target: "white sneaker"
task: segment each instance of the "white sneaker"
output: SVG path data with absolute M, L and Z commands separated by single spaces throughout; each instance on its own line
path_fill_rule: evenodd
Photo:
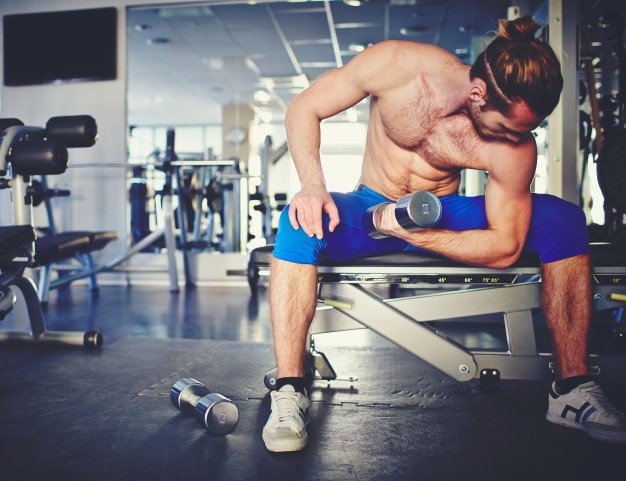
M 593 381 L 589 381 L 578 386 L 568 393 L 561 395 L 557 394 L 554 382 L 551 388 L 549 398 L 549 405 L 546 417 L 548 421 L 564 426 L 584 431 L 592 438 L 603 441 L 626 443 L 626 416 L 610 404 L 601 388 Z
M 307 396 L 296 391 L 292 385 L 285 385 L 278 391 L 271 391 L 271 414 L 263 430 L 262 436 L 268 450 L 274 452 L 286 452 L 303 450 L 307 443 L 307 437 L 306 426 L 309 421 L 309 412 L 310 402 Z

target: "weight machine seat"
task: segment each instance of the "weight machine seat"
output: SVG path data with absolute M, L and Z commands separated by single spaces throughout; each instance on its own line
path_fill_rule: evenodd
M 32 226 L 28 225 L 21 226 L 6 226 L 0 227 L 0 266 L 9 262 L 22 250 L 29 247 L 36 237 Z
M 345 260 L 333 260 L 320 256 L 317 265 L 327 267 L 348 267 L 352 266 L 367 267 L 421 267 L 454 268 L 470 267 L 469 265 L 454 261 L 440 256 L 409 252 L 391 253 Z M 596 267 L 626 267 L 626 246 L 606 243 L 590 243 L 591 264 Z M 250 255 L 250 266 L 264 267 L 269 265 L 274 246 L 268 245 L 253 249 Z M 524 253 L 511 268 L 519 268 L 540 267 L 539 257 L 535 254 Z
M 117 239 L 117 233 L 113 231 L 103 231 L 99 232 L 83 231 L 70 231 L 53 235 L 59 240 L 70 241 L 76 239 L 81 239 L 87 237 L 89 241 L 86 245 L 82 245 L 81 248 L 80 253 L 85 253 L 97 251 L 102 249 L 110 242 Z
M 100 231 L 98 232 L 89 232 L 90 239 L 93 245 L 93 250 L 95 251 L 103 249 L 107 244 L 113 241 L 117 240 L 118 236 L 116 231 Z
M 59 261 L 73 258 L 77 254 L 85 251 L 90 246 L 90 239 L 88 235 L 74 235 L 56 234 L 54 235 L 48 235 L 37 239 L 35 245 L 36 260 L 39 265 L 47 265 Z
M 113 231 L 100 231 L 96 232 L 90 231 L 70 231 L 57 234 L 55 235 L 69 239 L 74 238 L 78 238 L 87 236 L 89 239 L 89 243 L 84 250 L 81 250 L 82 253 L 97 251 L 103 249 L 108 243 L 117 239 L 117 233 Z

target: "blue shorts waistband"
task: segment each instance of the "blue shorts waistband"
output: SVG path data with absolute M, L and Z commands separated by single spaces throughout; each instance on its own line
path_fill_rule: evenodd
M 372 196 L 380 198 L 381 202 L 387 201 L 394 202 L 394 201 L 386 197 L 382 193 L 377 192 L 363 184 L 358 184 L 356 188 L 355 187 L 355 192 L 358 192 Z M 442 196 L 437 197 L 442 201 L 447 200 L 459 196 L 458 191 L 453 193 Z

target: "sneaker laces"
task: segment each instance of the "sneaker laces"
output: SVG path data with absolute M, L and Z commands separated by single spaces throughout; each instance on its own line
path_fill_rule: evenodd
M 272 397 L 274 402 L 272 410 L 275 412 L 279 423 L 293 420 L 294 417 L 298 417 L 299 407 L 297 401 L 298 392 L 286 392 L 272 391 Z
M 592 399 L 594 407 L 595 407 L 605 415 L 609 415 L 624 417 L 624 414 L 613 406 L 607 398 L 600 386 L 594 383 L 588 383 L 580 386 L 580 392 L 585 394 L 588 399 Z

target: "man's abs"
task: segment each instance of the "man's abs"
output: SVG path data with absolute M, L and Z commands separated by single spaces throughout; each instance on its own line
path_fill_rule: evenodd
M 461 168 L 466 167 L 463 153 L 459 152 L 447 141 L 446 124 L 437 132 L 423 130 L 423 126 L 413 122 L 413 126 L 407 125 L 404 130 L 409 130 L 413 132 L 412 146 L 398 145 L 403 143 L 397 132 L 385 127 L 380 114 L 377 99 L 373 99 L 370 111 L 370 118 L 360 182 L 391 199 L 396 199 L 406 194 L 420 190 L 426 190 L 441 196 L 456 192 L 459 186 Z M 443 121 L 434 119 L 434 123 L 443 123 Z M 421 115 L 433 115 L 423 111 Z
M 388 158 L 386 163 L 384 158 L 380 160 L 371 158 L 366 153 L 364 159 L 359 183 L 367 186 L 388 198 L 395 200 L 407 194 L 418 191 L 429 191 L 440 197 L 457 192 L 460 182 L 460 170 L 451 171 L 447 172 L 438 179 L 433 179 L 434 175 L 429 175 L 432 168 L 422 161 L 418 160 L 411 161 L 411 165 L 405 165 L 396 158 L 392 164 Z

